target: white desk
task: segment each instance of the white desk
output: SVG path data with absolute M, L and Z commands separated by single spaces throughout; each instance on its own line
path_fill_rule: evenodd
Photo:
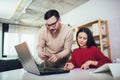
M 102 73 L 92 74 L 91 72 L 95 69 L 85 70 L 75 69 L 70 71 L 70 73 L 56 74 L 52 75 L 48 75 L 40 76 L 29 73 L 25 71 L 23 70 L 25 69 L 19 69 L 15 70 L 3 72 L 0 73 L 0 80 L 120 80 L 120 77 L 116 78 L 113 78 L 110 74 Z

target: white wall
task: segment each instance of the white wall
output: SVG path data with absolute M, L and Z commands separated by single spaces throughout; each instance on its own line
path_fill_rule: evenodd
M 120 7 L 120 0 L 91 0 L 73 10 L 70 12 L 69 12 L 63 16 L 62 17 L 62 23 L 66 24 L 70 24 L 71 26 L 76 27 L 83 24 L 87 23 L 87 22 L 95 20 L 100 18 L 101 19 L 108 20 L 109 30 L 110 37 L 111 53 L 112 59 L 119 58 L 120 58 L 120 46 L 119 48 L 120 40 L 120 36 L 119 38 L 120 34 L 119 32 L 120 28 L 120 9 L 119 11 Z

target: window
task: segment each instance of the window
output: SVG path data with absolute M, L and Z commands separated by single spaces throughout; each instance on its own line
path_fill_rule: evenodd
M 14 46 L 22 42 L 26 41 L 28 44 L 28 46 L 33 56 L 37 55 L 36 51 L 36 48 L 38 33 L 39 28 L 28 27 L 20 26 L 19 27 L 14 25 L 10 25 L 9 28 L 8 32 L 4 32 L 4 42 L 3 55 L 7 56 L 7 58 L 17 58 L 17 56 L 18 58 L 17 53 Z M 35 52 L 36 54 L 34 54 Z
M 5 32 L 4 45 L 4 55 L 7 55 L 7 57 L 17 57 L 17 54 L 15 49 L 14 46 L 20 42 L 22 42 L 26 41 L 27 42 L 30 49 L 32 53 L 36 52 L 34 51 L 34 47 L 32 46 L 35 42 L 34 43 L 35 39 L 34 41 L 34 35 L 28 34 L 23 34 L 19 35 L 18 33 L 11 33 Z M 34 55 L 34 54 L 33 53 L 33 55 Z
M 11 33 L 5 32 L 5 33 L 4 37 L 5 35 L 4 40 L 4 55 L 7 55 L 7 57 L 17 57 L 17 55 L 14 48 L 14 45 L 18 43 L 19 41 L 19 35 L 16 33 Z
M 0 59 L 2 56 L 2 24 L 0 22 Z

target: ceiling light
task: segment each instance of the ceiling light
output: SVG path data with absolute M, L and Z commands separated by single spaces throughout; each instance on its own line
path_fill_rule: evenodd
M 9 19 L 14 15 L 14 13 L 19 5 L 21 0 L 0 0 L 0 18 Z

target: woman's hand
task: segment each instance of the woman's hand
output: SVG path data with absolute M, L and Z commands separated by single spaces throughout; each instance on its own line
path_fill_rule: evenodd
M 90 65 L 95 65 L 95 67 L 98 63 L 98 61 L 96 61 L 88 60 L 88 61 L 84 63 L 81 67 L 81 69 L 88 69 Z
M 74 67 L 75 66 L 71 63 L 69 62 L 65 64 L 64 69 L 69 70 L 73 69 Z

